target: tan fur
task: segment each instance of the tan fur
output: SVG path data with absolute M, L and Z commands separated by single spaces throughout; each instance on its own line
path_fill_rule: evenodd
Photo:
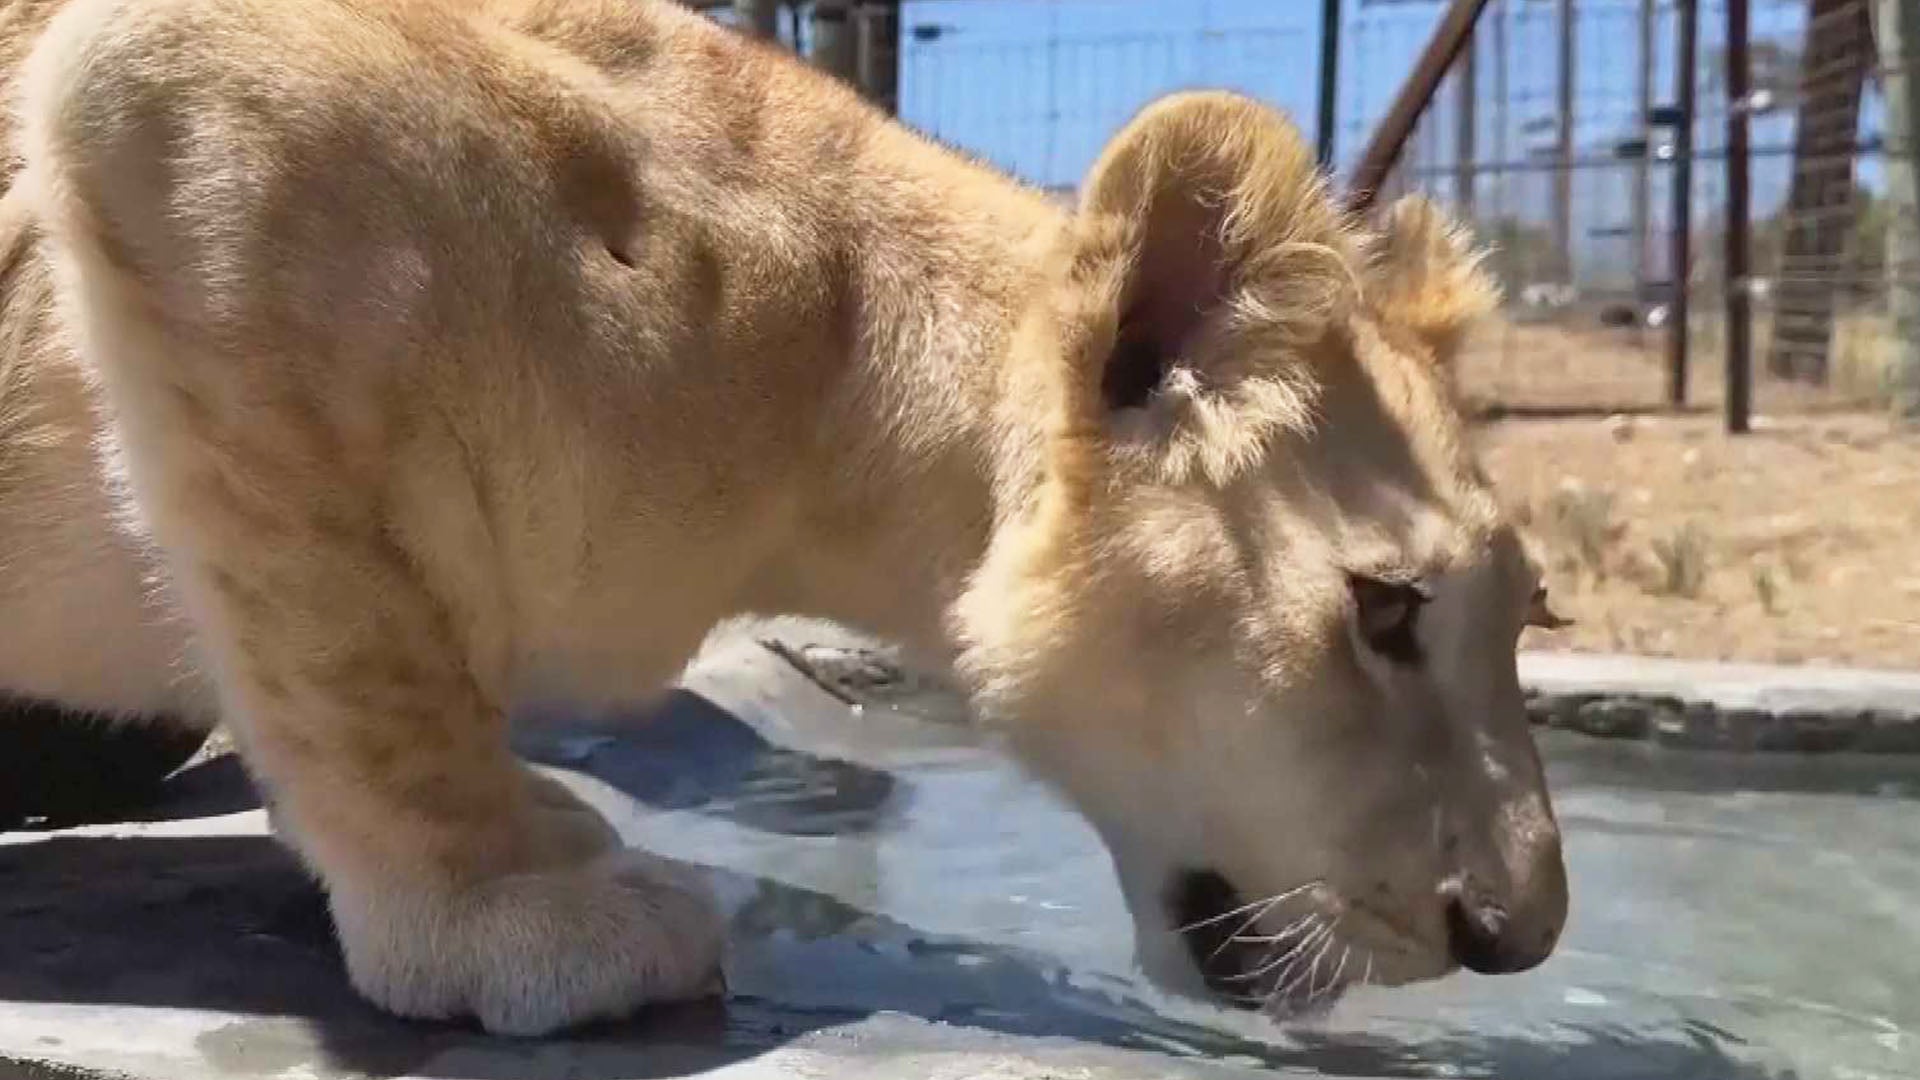
M 1387 220 L 1373 237 L 1367 260 L 1374 279 L 1370 291 L 1375 309 L 1384 323 L 1410 331 L 1439 356 L 1450 356 L 1459 347 L 1461 335 L 1496 306 L 1498 299 L 1493 281 L 1480 271 L 1481 255 L 1473 250 L 1468 232 L 1421 198 L 1407 198 L 1387 208 Z
M 11 695 L 62 703 L 72 709 L 117 718 L 165 717 L 204 725 L 212 721 L 211 701 L 185 661 L 185 630 L 158 592 L 148 547 L 137 532 L 116 519 L 115 498 L 99 460 L 100 419 L 94 409 L 96 386 L 51 320 L 52 283 L 37 251 L 23 198 L 16 190 L 0 199 L 0 614 L 0 689 Z
M 808 612 L 872 629 L 959 670 L 1022 760 L 1077 801 L 1112 846 L 1150 974 L 1187 984 L 1159 891 L 1183 863 L 1213 866 L 1260 895 L 1312 880 L 1342 943 L 1389 983 L 1448 971 L 1445 904 L 1469 880 L 1503 897 L 1521 931 L 1551 943 L 1566 909 L 1557 838 L 1520 707 L 1512 651 L 1534 581 L 1469 456 L 1442 375 L 1452 325 L 1471 316 L 1471 266 L 1410 209 L 1373 234 L 1336 214 L 1286 120 L 1233 94 L 1177 94 L 1136 117 L 1095 164 L 1075 213 L 897 127 L 828 78 L 668 4 L 626 0 L 76 0 L 33 51 L 20 100 L 22 176 L 8 203 L 46 229 L 52 281 L 18 234 L 0 416 L 54 415 L 0 426 L 0 459 L 76 486 L 70 500 L 0 528 L 0 597 L 33 571 L 35 530 L 85 530 L 112 550 L 53 580 L 68 590 L 107 580 L 124 595 L 97 610 L 144 635 L 175 610 L 289 837 L 325 882 L 356 987 L 408 1016 L 477 1015 L 493 1030 L 535 1032 L 705 990 L 719 956 L 719 930 L 699 886 L 611 843 L 598 819 L 515 764 L 503 741 L 506 712 L 521 703 L 628 701 L 658 692 L 717 621 L 742 612 Z M 1392 669 L 1355 640 L 1345 574 L 1402 567 L 1436 582 L 1422 671 Z M 1107 401 L 1102 372 L 1143 332 L 1166 346 L 1166 376 L 1137 408 Z M 154 642 L 103 651 L 164 671 L 181 632 L 161 626 Z M 60 668 L 0 635 L 0 680 Z M 149 541 L 167 593 L 159 616 L 136 611 Z M 102 474 L 88 472 L 84 415 L 99 404 Z M 79 675 L 43 692 L 85 703 Z

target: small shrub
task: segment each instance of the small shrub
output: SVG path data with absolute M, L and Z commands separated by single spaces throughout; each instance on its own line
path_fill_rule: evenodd
M 1708 538 L 1703 530 L 1689 521 L 1669 535 L 1653 541 L 1653 552 L 1660 568 L 1657 591 L 1661 594 L 1689 598 L 1697 597 L 1705 583 L 1708 567 Z
M 1763 609 L 1768 615 L 1775 616 L 1781 614 L 1780 595 L 1780 588 L 1776 571 L 1772 565 L 1764 562 L 1756 562 L 1751 569 L 1752 581 L 1756 595 Z
M 1557 491 L 1548 501 L 1546 513 L 1553 530 L 1570 544 L 1580 564 L 1598 581 L 1607 577 L 1607 554 L 1625 533 L 1625 526 L 1614 521 L 1616 498 L 1610 491 L 1571 486 Z

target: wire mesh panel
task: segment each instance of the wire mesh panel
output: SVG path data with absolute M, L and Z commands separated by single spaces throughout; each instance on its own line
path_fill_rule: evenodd
M 1317 12 L 1310 5 L 1234 2 L 1170 4 L 1144 0 L 911 0 L 901 9 L 903 42 L 900 115 L 906 122 L 1042 185 L 1063 190 L 1076 184 L 1108 136 L 1150 99 L 1172 90 L 1204 86 L 1236 89 L 1271 101 L 1310 125 L 1314 106 L 1313 62 Z
M 1685 266 L 1676 272 L 1675 220 L 1680 8 L 1674 0 L 1493 0 L 1477 25 L 1473 41 L 1423 114 L 1389 182 L 1388 193 L 1419 190 L 1453 206 L 1495 250 L 1488 265 L 1505 286 L 1507 305 L 1463 361 L 1463 386 L 1485 406 L 1525 410 L 1624 410 L 1663 407 L 1675 390 L 1669 325 L 1677 282 L 1688 290 L 1687 370 L 1681 390 L 1687 403 L 1714 408 L 1725 394 L 1728 289 L 1743 289 L 1754 304 L 1750 356 L 1759 408 L 1773 411 L 1874 404 L 1884 399 L 1897 350 L 1886 299 L 1912 269 L 1888 266 L 1884 75 L 1877 56 L 1873 0 L 1750 0 L 1747 96 L 1739 104 L 1749 124 L 1750 264 L 1744 277 L 1729 281 L 1723 257 L 1728 225 L 1729 4 L 1699 3 L 1689 236 Z M 1409 32 L 1404 13 L 1412 2 L 1360 5 L 1348 32 L 1356 59 L 1378 49 L 1372 39 Z M 1384 92 L 1347 81 L 1343 149 L 1352 150 L 1383 109 Z
M 1880 403 L 1898 354 L 1888 296 L 1920 292 L 1914 266 L 1887 257 L 1894 223 L 1920 228 L 1888 201 L 1887 69 L 1875 20 L 1901 0 L 1697 0 L 1692 117 L 1680 115 L 1682 0 L 1491 0 L 1437 94 L 1427 103 L 1385 186 L 1387 196 L 1421 190 L 1454 208 L 1492 251 L 1488 264 L 1507 300 L 1462 361 L 1462 386 L 1489 409 L 1603 411 L 1718 406 L 1726 390 L 1729 290 L 1750 298 L 1748 363 L 1762 411 Z M 1071 190 L 1109 135 L 1153 96 L 1184 87 L 1230 87 L 1264 98 L 1313 128 L 1320 85 L 1320 3 L 1248 0 L 905 0 L 900 9 L 899 111 L 904 121 L 1045 187 Z M 1335 99 L 1334 168 L 1348 172 L 1410 72 L 1447 5 L 1441 0 L 1344 0 Z M 1743 275 L 1726 273 L 1730 107 L 1749 122 L 1750 261 Z M 1729 104 L 1735 65 L 1729 16 L 1747 9 L 1746 98 Z M 1676 243 L 1682 123 L 1691 119 L 1687 242 Z M 791 6 L 780 36 L 804 49 L 808 4 Z M 1679 297 L 1687 297 L 1686 370 L 1675 365 L 1674 315 Z

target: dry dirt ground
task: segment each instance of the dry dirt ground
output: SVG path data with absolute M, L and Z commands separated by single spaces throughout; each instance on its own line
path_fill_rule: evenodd
M 1715 417 L 1697 416 L 1496 421 L 1479 432 L 1486 464 L 1501 492 L 1545 548 L 1556 607 L 1576 625 L 1553 633 L 1529 631 L 1526 648 L 1613 651 L 1676 657 L 1920 669 L 1920 432 L 1904 431 L 1878 414 L 1763 414 L 1751 436 L 1728 437 Z

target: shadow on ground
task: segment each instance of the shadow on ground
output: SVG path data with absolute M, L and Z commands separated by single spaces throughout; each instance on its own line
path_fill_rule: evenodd
M 515 749 L 530 761 L 592 774 L 644 805 L 657 810 L 687 810 L 779 835 L 824 837 L 858 835 L 881 827 L 897 785 L 892 775 L 860 764 L 789 749 L 770 742 L 754 727 L 695 691 L 674 689 L 655 710 L 630 722 L 582 729 L 536 720 L 521 724 L 515 735 Z
M 118 723 L 102 716 L 80 715 L 42 701 L 0 693 L 0 830 L 33 824 L 39 827 L 66 827 L 104 818 L 137 814 L 161 797 L 162 783 L 200 749 L 206 734 L 167 722 Z
M 1072 980 L 1045 956 L 1000 946 L 925 934 L 885 915 L 764 878 L 739 880 L 748 897 L 733 916 L 726 1000 L 650 1011 L 634 1021 L 580 1031 L 563 1040 L 495 1040 L 467 1026 L 400 1023 L 362 1004 L 348 988 L 321 894 L 284 849 L 260 835 L 108 838 L 68 835 L 0 849 L 0 999 L 77 1005 L 162 1007 L 232 1014 L 234 1020 L 201 1036 L 198 1048 L 213 1068 L 232 1075 L 268 1075 L 314 1061 L 351 1074 L 475 1080 L 535 1074 L 564 1054 L 564 1075 L 581 1080 L 687 1076 L 757 1056 L 817 1032 L 893 1013 L 935 1022 L 943 1033 L 1066 1038 L 1097 1047 L 1153 1050 L 1223 1063 L 1220 1075 L 1243 1075 L 1249 1066 L 1342 1077 L 1484 1076 L 1576 1080 L 1679 1076 L 1709 1080 L 1778 1080 L 1785 1075 L 1737 1061 L 1738 1039 L 1713 1029 L 1633 1030 L 1609 1027 L 1558 1030 L 1538 1037 L 1450 1036 L 1415 1041 L 1294 1033 L 1283 1046 L 1165 1017 L 1137 999 Z M 549 760 L 586 769 L 647 805 L 706 813 L 776 834 L 828 837 L 882 829 L 902 783 L 885 772 L 770 745 L 748 724 L 697 695 L 682 691 L 654 724 L 612 737 L 534 740 Z M 189 818 L 255 803 L 244 776 L 228 758 L 177 775 L 157 818 Z M 887 1051 L 884 1026 L 867 1031 L 867 1054 Z M 1192 1075 L 1217 1075 L 1196 1061 Z

